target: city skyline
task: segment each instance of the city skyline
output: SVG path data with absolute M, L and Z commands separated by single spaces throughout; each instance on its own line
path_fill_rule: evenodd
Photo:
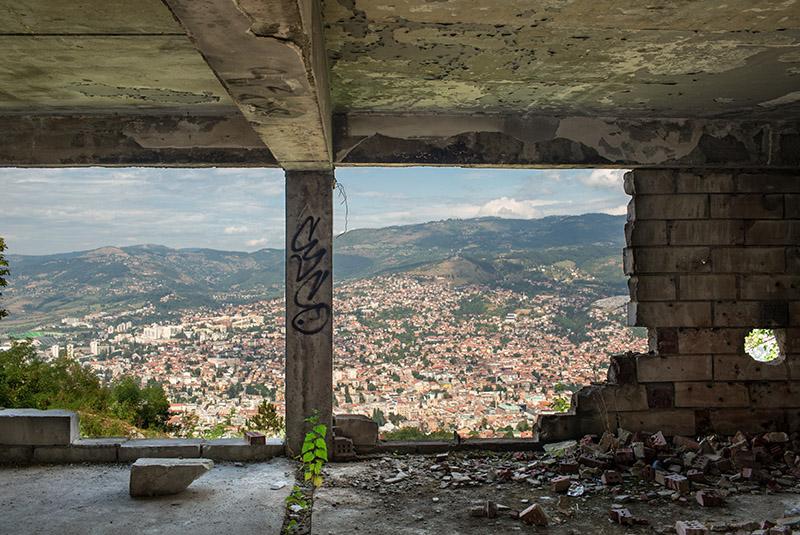
M 0 201 L 0 213 L 4 213 L 1 230 L 10 254 L 48 254 L 87 250 L 100 247 L 155 243 L 175 248 L 198 247 L 238 251 L 252 251 L 264 248 L 284 248 L 284 179 L 281 169 L 227 169 L 83 168 L 79 169 L 5 169 L 0 172 L 6 190 Z M 623 170 L 523 170 L 436 168 L 345 168 L 337 170 L 337 180 L 343 191 L 335 194 L 335 232 L 448 219 L 489 216 L 526 219 L 555 215 L 570 215 L 593 212 L 623 215 L 627 199 L 621 187 Z

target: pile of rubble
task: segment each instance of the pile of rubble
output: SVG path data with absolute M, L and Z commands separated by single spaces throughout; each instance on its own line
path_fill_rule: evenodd
M 544 451 L 498 455 L 488 452 L 402 457 L 383 456 L 375 460 L 378 474 L 348 483 L 383 494 L 406 493 L 424 484 L 443 491 L 489 485 L 520 484 L 547 496 L 508 505 L 491 500 L 473 504 L 467 513 L 471 516 L 488 518 L 513 517 L 523 523 L 541 526 L 564 524 L 576 513 L 576 505 L 594 496 L 606 496 L 613 504 L 606 511 L 608 521 L 626 526 L 650 525 L 650 520 L 633 515 L 628 504 L 643 503 L 653 508 L 664 502 L 682 506 L 685 519 L 668 526 L 650 526 L 656 532 L 695 535 L 710 532 L 784 534 L 800 529 L 800 511 L 787 510 L 782 518 L 762 519 L 734 524 L 702 522 L 692 517 L 692 508 L 715 508 L 724 506 L 727 499 L 736 494 L 784 492 L 800 493 L 800 441 L 796 435 L 774 432 L 750 436 L 740 433 L 732 437 L 708 436 L 699 440 L 677 436 L 668 441 L 662 433 L 633 433 L 620 429 L 616 433 L 545 445 Z
M 694 500 L 699 507 L 719 507 L 725 505 L 725 499 L 734 494 L 768 491 L 800 492 L 800 440 L 780 431 L 751 436 L 739 433 L 728 439 L 714 435 L 706 437 L 699 441 L 687 437 L 675 436 L 670 443 L 662 433 L 632 433 L 619 428 L 616 435 L 605 433 L 602 437 L 586 436 L 579 442 L 569 441 L 545 446 L 546 457 L 539 462 L 548 467 L 549 484 L 552 492 L 575 496 L 600 489 L 608 490 L 613 494 L 615 504 L 609 512 L 609 519 L 623 525 L 648 524 L 648 520 L 635 517 L 623 504 L 635 501 L 649 502 L 659 498 L 688 503 Z M 673 529 L 680 535 L 698 535 L 709 531 L 766 533 L 775 534 L 791 533 L 793 528 L 800 529 L 800 509 L 774 521 L 750 522 L 732 526 L 721 524 L 707 526 L 695 520 L 678 521 Z M 651 481 L 664 489 L 637 492 Z

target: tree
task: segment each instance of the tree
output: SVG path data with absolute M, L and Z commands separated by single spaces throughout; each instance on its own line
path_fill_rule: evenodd
M 386 424 L 386 419 L 384 414 L 382 410 L 378 408 L 374 408 L 372 415 L 372 420 L 376 422 L 380 428 Z
M 246 430 L 263 432 L 271 436 L 279 436 L 283 434 L 284 430 L 284 418 L 278 415 L 275 405 L 267 400 L 263 400 L 258 407 L 257 414 L 250 419 L 247 420 L 245 424 Z
M 6 277 L 10 274 L 10 270 L 8 268 L 8 263 L 4 256 L 4 252 L 6 248 L 4 239 L 0 236 L 0 288 L 7 287 L 7 282 Z M 0 307 L 0 319 L 8 315 L 8 312 L 4 309 Z M 1 292 L 0 296 L 2 296 Z
M 141 388 L 136 380 L 131 377 L 123 377 L 112 388 L 114 402 L 112 408 L 117 417 L 130 421 L 140 428 L 166 430 L 169 417 L 169 402 L 163 389 L 159 383 L 151 381 L 145 388 Z

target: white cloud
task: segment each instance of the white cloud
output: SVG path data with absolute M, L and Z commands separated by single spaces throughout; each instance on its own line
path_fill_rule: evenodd
M 613 215 L 627 215 L 627 205 L 623 204 L 618 206 L 602 210 L 602 213 Z
M 587 176 L 581 176 L 579 180 L 590 187 L 603 188 L 622 188 L 623 176 L 626 170 L 616 169 L 596 169 Z
M 489 201 L 481 206 L 478 212 L 478 216 L 490 216 L 510 218 L 522 218 L 526 219 L 533 218 L 542 217 L 542 211 L 540 207 L 552 205 L 558 203 L 557 201 L 537 200 L 519 200 L 507 197 L 502 197 Z
M 230 235 L 235 234 L 243 234 L 248 232 L 249 228 L 244 225 L 239 226 L 229 226 L 224 229 L 224 234 Z
M 266 238 L 262 238 L 258 239 L 254 239 L 246 241 L 245 244 L 249 247 L 266 247 L 269 242 L 270 241 Z

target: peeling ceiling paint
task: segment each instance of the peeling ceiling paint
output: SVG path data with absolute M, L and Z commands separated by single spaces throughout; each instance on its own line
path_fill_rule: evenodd
M 758 11 L 752 11 L 752 2 L 737 0 L 727 2 L 683 1 L 660 7 L 638 1 L 623 3 L 610 0 L 548 0 L 541 2 L 509 0 L 487 6 L 468 0 L 324 0 L 326 41 L 332 68 L 331 86 L 336 112 L 380 112 L 545 113 L 582 115 L 708 117 L 744 114 L 755 117 L 771 114 L 780 106 L 760 106 L 800 88 L 800 5 L 793 0 L 760 3 Z

